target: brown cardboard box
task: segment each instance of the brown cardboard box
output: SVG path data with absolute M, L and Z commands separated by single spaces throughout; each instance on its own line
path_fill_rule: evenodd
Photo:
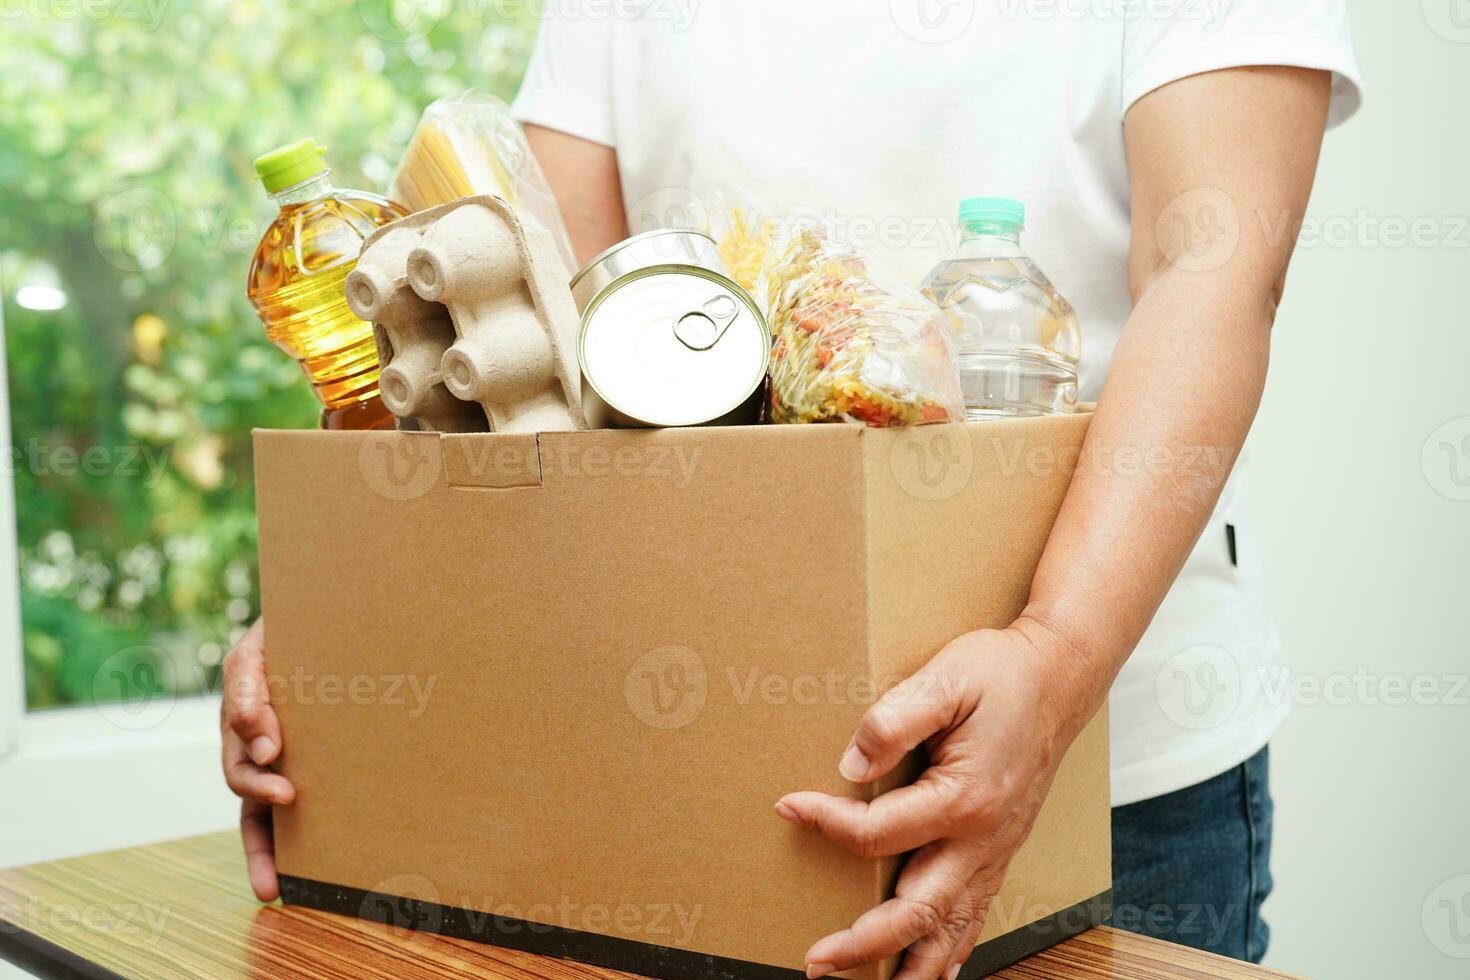
M 1086 415 L 882 431 L 839 425 L 516 434 L 258 432 L 255 440 L 267 655 L 288 747 L 281 767 L 300 789 L 297 805 L 276 811 L 277 855 L 287 901 L 667 977 L 800 977 L 804 949 L 890 895 L 899 862 L 861 860 L 775 817 L 773 802 L 793 789 L 870 794 L 841 779 L 835 765 L 866 705 L 964 630 L 1006 624 L 1019 612 L 1088 421 Z M 1099 716 L 1074 745 L 964 975 L 976 977 L 1094 924 L 1105 913 L 1110 885 L 1107 719 Z M 851 975 L 889 977 L 893 962 Z

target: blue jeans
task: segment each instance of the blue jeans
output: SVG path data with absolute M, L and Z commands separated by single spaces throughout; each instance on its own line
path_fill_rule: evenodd
M 1243 764 L 1209 781 L 1157 798 L 1112 809 L 1114 900 L 1113 927 L 1213 952 L 1258 964 L 1265 955 L 1270 934 L 1259 908 L 1273 887 L 1269 866 L 1273 806 L 1268 787 L 1268 751 L 1264 749 Z

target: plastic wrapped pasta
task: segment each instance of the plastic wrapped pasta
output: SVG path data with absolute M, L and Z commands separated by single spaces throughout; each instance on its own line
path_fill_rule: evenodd
M 415 212 L 470 196 L 492 194 L 509 202 L 524 220 L 549 230 L 569 274 L 577 269 L 569 238 L 555 201 L 522 130 L 506 105 L 493 96 L 472 91 L 435 101 L 425 109 L 398 170 L 389 196 Z
M 864 259 L 816 223 L 798 223 L 789 227 L 762 276 L 767 312 L 774 340 L 771 364 L 770 421 L 780 423 L 846 421 L 875 426 L 892 426 L 963 420 L 964 413 L 953 340 L 940 310 L 916 291 L 873 275 Z
M 754 217 L 741 208 L 729 208 L 717 212 L 707 231 L 717 240 L 721 258 L 730 277 L 755 297 L 762 296 L 761 283 L 771 264 L 776 246 L 777 224 L 773 219 Z

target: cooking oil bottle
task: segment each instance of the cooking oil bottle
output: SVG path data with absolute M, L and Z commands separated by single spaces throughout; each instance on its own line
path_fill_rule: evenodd
M 394 420 L 379 397 L 380 366 L 371 326 L 353 314 L 346 301 L 343 283 L 357 262 L 364 240 L 378 227 L 408 214 L 404 207 L 369 192 L 333 188 L 323 148 L 309 138 L 277 149 L 255 160 L 256 171 L 280 211 L 256 249 L 249 272 L 248 295 L 263 323 L 270 341 L 300 363 L 324 409 L 323 426 L 329 429 L 391 429 Z

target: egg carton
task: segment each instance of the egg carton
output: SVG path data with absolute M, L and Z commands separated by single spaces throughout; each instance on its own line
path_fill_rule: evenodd
M 374 324 L 383 366 L 380 388 L 384 403 L 405 428 L 450 432 L 486 431 L 505 432 L 575 431 L 586 428 L 575 348 L 580 322 L 553 238 L 547 231 L 523 224 L 511 205 L 490 195 L 463 199 L 419 212 L 377 229 L 365 242 L 357 266 L 347 279 L 346 295 L 353 312 Z

